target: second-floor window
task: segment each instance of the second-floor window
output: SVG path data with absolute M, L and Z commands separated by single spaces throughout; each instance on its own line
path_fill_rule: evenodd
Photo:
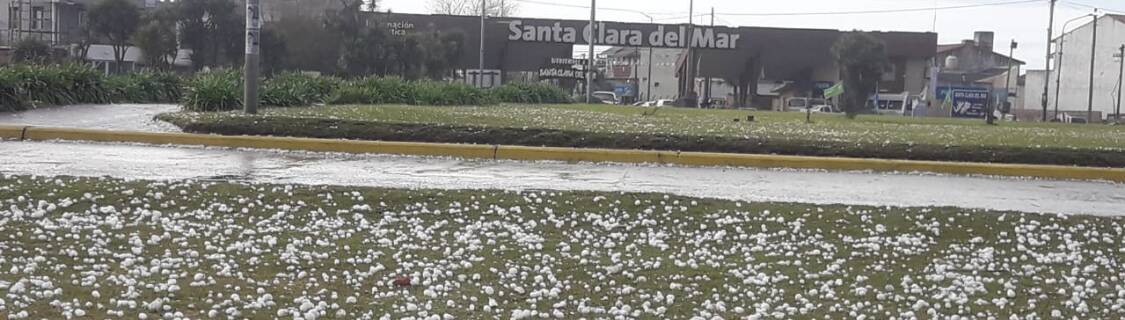
M 31 11 L 32 16 L 31 17 L 30 25 L 30 29 L 35 30 L 39 30 L 45 28 L 45 12 L 44 7 L 33 7 Z
M 10 30 L 16 30 L 20 29 L 20 21 L 22 20 L 20 14 L 20 7 L 11 7 L 9 13 L 9 26 L 8 26 Z

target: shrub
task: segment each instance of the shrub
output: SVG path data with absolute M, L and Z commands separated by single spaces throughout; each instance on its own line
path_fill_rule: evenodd
M 184 108 L 189 111 L 224 111 L 235 110 L 241 107 L 243 91 L 240 72 L 233 70 L 216 70 L 199 74 L 189 80 L 183 100 Z
M 397 77 L 389 77 L 379 78 L 373 77 L 361 80 L 358 85 L 368 88 L 379 95 L 375 103 L 384 104 L 415 104 L 415 87 L 409 82 Z
M 287 72 L 278 75 L 266 81 L 260 93 L 261 100 L 263 105 L 284 107 L 291 106 L 306 106 L 324 102 L 340 84 L 340 80 L 336 78 L 310 75 L 296 72 Z
M 492 103 L 492 97 L 484 90 L 461 83 L 435 82 L 427 81 L 414 83 L 415 98 L 412 104 L 441 106 L 462 105 L 486 105 Z
M 532 103 L 536 104 L 543 103 L 570 103 L 571 101 L 566 92 L 561 89 L 551 85 L 540 83 L 514 83 L 503 85 L 492 89 L 490 93 L 496 101 L 508 103 Z
M 103 103 L 108 102 L 108 95 L 105 89 L 104 78 L 99 72 L 85 65 L 67 64 L 42 66 L 28 65 L 16 65 L 0 68 L 0 74 L 7 83 L 1 84 L 6 87 L 0 90 L 13 97 L 4 101 L 6 110 L 22 110 L 39 105 L 62 105 L 84 103 Z
M 17 43 L 14 47 L 11 58 L 12 62 L 19 63 L 42 64 L 46 64 L 55 60 L 54 50 L 45 42 L 34 39 L 24 39 Z
M 379 104 L 382 96 L 373 88 L 352 82 L 341 85 L 327 98 L 325 102 L 332 105 L 353 104 Z
M 158 73 L 142 72 L 108 77 L 105 82 L 112 102 L 119 103 L 172 103 L 179 102 L 183 95 L 183 80 L 177 75 L 170 73 Z

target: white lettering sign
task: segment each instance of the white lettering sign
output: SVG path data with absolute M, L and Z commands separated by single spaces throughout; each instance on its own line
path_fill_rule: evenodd
M 717 31 L 713 28 L 701 27 L 694 29 L 692 38 L 688 36 L 688 28 L 683 26 L 670 30 L 661 25 L 647 35 L 641 30 L 625 28 L 616 29 L 610 28 L 604 23 L 598 23 L 592 28 L 588 23 L 582 30 L 582 39 L 584 43 L 594 43 L 599 45 L 620 46 L 675 47 L 688 48 L 690 38 L 690 45 L 695 48 L 714 49 L 737 49 L 742 34 Z M 526 24 L 521 20 L 513 20 L 508 23 L 509 30 L 508 39 L 512 41 L 562 43 L 577 44 L 577 37 L 578 31 L 574 27 L 564 26 L 558 22 L 548 25 L 536 25 Z

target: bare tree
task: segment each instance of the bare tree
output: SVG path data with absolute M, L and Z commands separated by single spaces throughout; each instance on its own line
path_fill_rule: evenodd
M 429 8 L 431 12 L 437 14 L 460 15 L 480 15 L 482 2 L 479 0 L 429 0 Z M 486 12 L 488 16 L 495 16 L 506 17 L 514 15 L 518 10 L 519 5 L 516 0 L 485 0 Z

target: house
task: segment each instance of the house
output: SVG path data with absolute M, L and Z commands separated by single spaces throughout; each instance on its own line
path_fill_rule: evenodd
M 1006 91 L 1011 93 L 1006 101 L 1009 106 L 1021 107 L 1016 104 L 1020 70 L 1025 63 L 1005 54 L 995 52 L 994 32 L 981 31 L 974 34 L 974 39 L 955 44 L 938 45 L 936 58 L 940 65 L 938 66 L 937 98 L 941 99 L 952 92 L 961 91 L 970 92 L 979 97 L 985 97 L 968 102 L 971 110 L 953 110 L 952 106 L 944 105 L 939 107 L 947 108 L 950 115 L 964 117 L 983 117 L 989 105 L 1000 106 Z M 1002 49 L 1011 49 L 1011 46 L 1005 45 Z M 1002 106 L 1000 110 L 1008 110 Z
M 1054 49 L 1053 58 L 1054 70 L 1050 73 L 1048 96 L 1048 108 L 1052 113 L 1057 106 L 1060 113 L 1070 113 L 1079 112 L 1084 114 L 1091 105 L 1094 112 L 1102 115 L 1102 119 L 1113 114 L 1118 103 L 1116 94 L 1119 74 L 1121 70 L 1119 62 L 1114 57 L 1125 43 L 1125 15 L 1105 14 L 1073 30 L 1065 32 L 1054 39 Z M 1090 101 L 1090 81 L 1091 63 L 1093 63 L 1093 99 Z M 1093 36 L 1095 22 L 1097 26 L 1097 42 L 1095 48 Z M 1091 52 L 1094 54 L 1091 62 Z

